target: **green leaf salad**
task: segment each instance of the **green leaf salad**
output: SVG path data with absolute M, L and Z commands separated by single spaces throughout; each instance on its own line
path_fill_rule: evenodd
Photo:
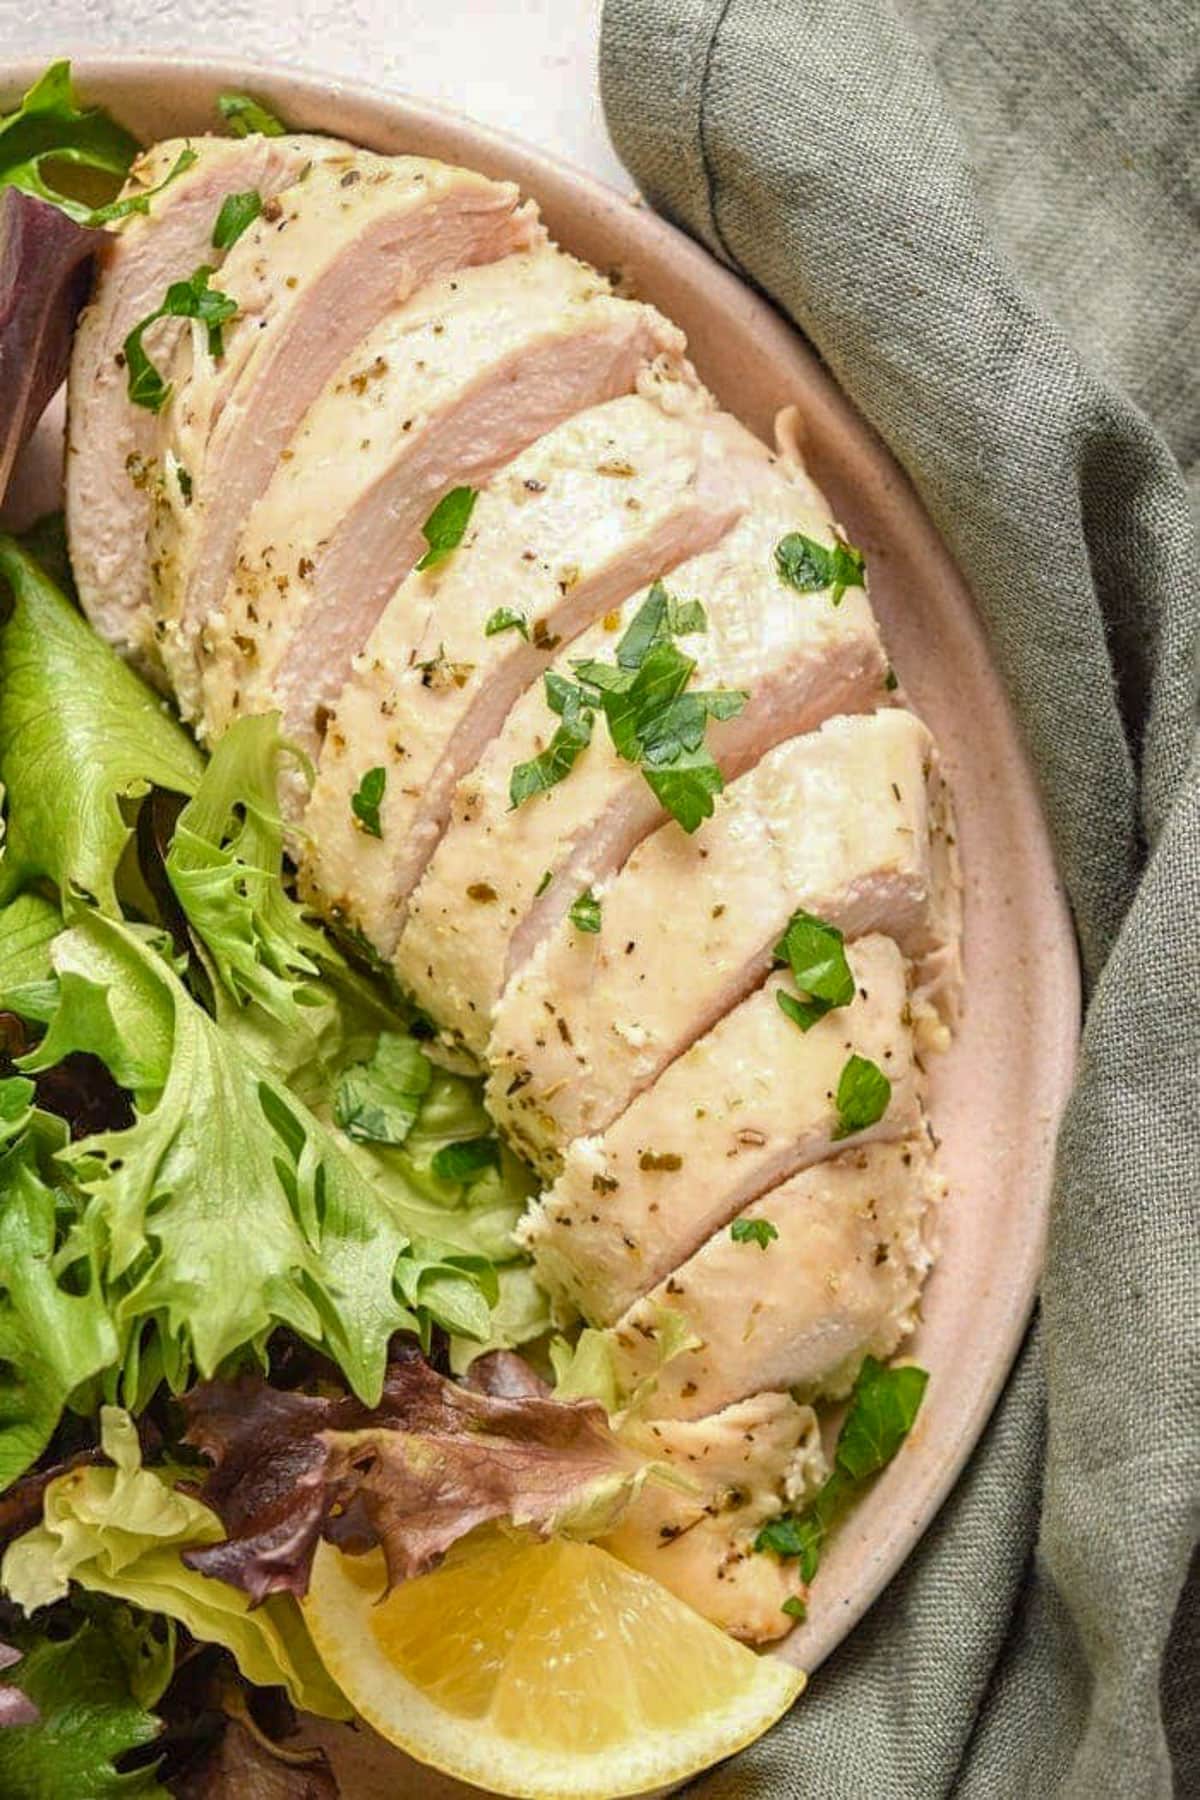
M 534 1183 L 494 1136 L 478 1080 L 442 1066 L 428 1029 L 377 971 L 359 966 L 290 892 L 277 790 L 283 772 L 303 766 L 269 715 L 236 724 L 206 761 L 158 698 L 99 640 L 26 546 L 0 534 L 0 573 L 12 603 L 0 636 L 0 772 L 6 803 L 0 897 L 0 1489 L 37 1491 L 36 1523 L 9 1545 L 1 1582 L 11 1604 L 29 1615 L 4 1680 L 38 1710 L 37 1721 L 0 1730 L 0 1792 L 17 1747 L 48 1792 L 161 1792 L 140 1752 L 160 1731 L 144 1690 L 105 1662 L 121 1618 L 160 1619 L 190 1641 L 224 1649 L 251 1683 L 283 1686 L 304 1709 L 337 1715 L 346 1709 L 315 1657 L 291 1594 L 252 1610 L 243 1591 L 185 1567 L 179 1551 L 221 1539 L 221 1520 L 178 1487 L 186 1462 L 144 1467 L 135 1424 L 144 1420 L 154 1444 L 171 1439 L 170 1400 L 201 1382 L 314 1357 L 366 1409 L 378 1404 L 397 1332 L 465 1369 L 473 1356 L 547 1333 L 549 1316 L 511 1234 Z M 61 1680 L 94 1697 L 95 1731 L 80 1734 L 58 1705 Z M 36 1632 L 41 1620 L 56 1619 L 52 1643 Z

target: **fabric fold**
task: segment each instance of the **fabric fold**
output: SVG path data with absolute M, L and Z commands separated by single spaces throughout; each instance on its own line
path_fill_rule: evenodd
M 1041 1316 L 964 1480 L 904 1571 L 773 1736 L 697 1789 L 707 1796 L 1016 1794 L 1168 1796 L 1172 1745 L 1195 1744 L 1195 1691 L 1167 1680 L 1173 1714 L 1164 1727 L 1160 1698 L 1164 1653 L 1196 1538 L 1200 1348 L 1195 1211 L 1200 1188 L 1200 759 L 1197 752 L 1198 559 L 1185 476 L 1156 423 L 1193 456 L 1198 398 L 1195 349 L 1183 327 L 1200 316 L 1200 228 L 1181 200 L 1200 174 L 1190 107 L 1200 52 L 1172 0 L 1033 6 L 1026 0 L 926 0 L 905 10 L 880 0 L 606 0 L 601 84 L 612 137 L 646 198 L 767 294 L 798 325 L 910 475 L 975 594 L 1038 772 L 1091 991 L 1079 1077 L 1062 1130 Z M 1153 424 L 1113 381 L 1115 376 L 1156 409 Z

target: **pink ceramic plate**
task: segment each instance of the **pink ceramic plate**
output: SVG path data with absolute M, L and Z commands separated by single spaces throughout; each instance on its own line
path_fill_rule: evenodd
M 921 1328 L 907 1348 L 932 1373 L 928 1394 L 910 1444 L 836 1536 L 823 1561 L 807 1622 L 779 1652 L 811 1671 L 852 1629 L 928 1527 L 985 1425 L 1025 1329 L 1040 1272 L 1056 1125 L 1072 1078 L 1079 1020 L 1079 984 L 1073 934 L 1031 772 L 970 595 L 908 481 L 790 326 L 704 251 L 646 210 L 532 148 L 423 102 L 293 73 L 228 62 L 123 58 L 77 60 L 75 75 L 86 98 L 104 104 L 144 140 L 212 129 L 217 92 L 250 89 L 296 128 L 335 133 L 383 152 L 420 152 L 515 180 L 538 201 L 551 231 L 568 249 L 604 269 L 621 268 L 637 291 L 685 328 L 699 372 L 727 406 L 768 439 L 779 407 L 798 403 L 807 460 L 853 542 L 868 553 L 872 597 L 906 690 L 940 742 L 957 803 L 965 884 L 967 1008 L 951 1053 L 935 1061 L 931 1109 L 952 1194 L 942 1222 L 942 1257 L 926 1291 Z M 427 1771 L 406 1780 L 406 1759 L 362 1744 L 343 1790 L 357 1795 L 467 1793 Z M 9 102 L 40 72 L 32 62 L 0 69 L 0 97 Z

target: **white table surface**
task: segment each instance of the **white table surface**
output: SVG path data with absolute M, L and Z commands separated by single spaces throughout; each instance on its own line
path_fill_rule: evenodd
M 360 77 L 375 84 L 449 104 L 483 122 L 513 132 L 619 186 L 628 187 L 605 131 L 597 88 L 596 49 L 601 0 L 289 0 L 53 0 L 49 6 L 30 5 L 30 0 L 0 0 L 0 59 L 126 51 L 209 54 L 291 64 L 314 72 Z

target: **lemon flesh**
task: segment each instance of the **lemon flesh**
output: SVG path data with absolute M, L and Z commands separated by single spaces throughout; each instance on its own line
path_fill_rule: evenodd
M 346 1557 L 324 1543 L 318 1549 L 304 1613 L 324 1664 L 364 1719 L 410 1755 L 463 1781 L 521 1800 L 611 1800 L 680 1781 L 752 1742 L 784 1712 L 804 1686 L 804 1675 L 780 1661 L 757 1656 L 705 1621 L 656 1582 L 594 1546 L 561 1540 L 537 1543 L 490 1533 L 466 1539 L 435 1572 L 395 1588 L 383 1601 L 382 1556 Z

